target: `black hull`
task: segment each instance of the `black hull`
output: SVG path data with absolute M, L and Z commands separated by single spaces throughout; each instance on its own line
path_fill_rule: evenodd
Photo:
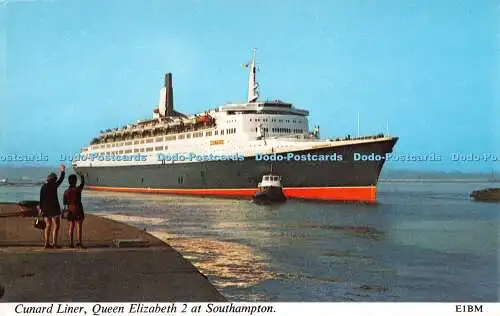
M 367 143 L 353 144 L 331 148 L 322 148 L 293 152 L 298 155 L 311 154 L 318 154 L 343 156 L 341 161 L 258 161 L 253 157 L 240 161 L 212 161 L 177 164 L 168 163 L 155 165 L 100 167 L 74 167 L 76 171 L 84 174 L 89 188 L 120 191 L 185 194 L 250 196 L 254 194 L 263 175 L 272 172 L 282 177 L 285 194 L 289 197 L 310 198 L 293 192 L 298 192 L 302 189 L 313 188 L 321 188 L 311 195 L 321 199 L 321 190 L 353 188 L 369 188 L 372 192 L 377 184 L 385 159 L 370 161 L 354 161 L 354 153 L 368 155 L 372 154 L 384 157 L 391 152 L 398 138 L 392 138 L 386 140 Z M 341 192 L 342 196 L 324 199 L 345 200 L 351 200 L 350 198 L 342 198 L 345 194 Z M 372 200 L 374 196 L 367 199 Z M 355 196 L 353 200 L 358 200 Z

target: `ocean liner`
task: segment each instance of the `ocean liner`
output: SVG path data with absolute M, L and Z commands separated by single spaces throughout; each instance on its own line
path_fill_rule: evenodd
M 256 62 L 254 49 L 252 61 L 245 65 L 249 70 L 247 103 L 226 104 L 199 114 L 189 116 L 174 110 L 172 78 L 172 73 L 166 73 L 164 85 L 160 90 L 159 105 L 154 109 L 152 118 L 117 128 L 104 130 L 86 146 L 81 151 L 73 161 L 73 169 L 86 175 L 87 189 L 127 192 L 178 194 L 209 196 L 249 197 L 256 193 L 259 180 L 271 170 L 282 177 L 285 195 L 289 198 L 348 201 L 375 202 L 378 178 L 384 164 L 386 154 L 391 152 L 398 138 L 381 134 L 370 136 L 320 139 L 319 126 L 310 131 L 307 110 L 296 108 L 293 104 L 279 100 L 267 101 L 260 100 L 256 78 Z

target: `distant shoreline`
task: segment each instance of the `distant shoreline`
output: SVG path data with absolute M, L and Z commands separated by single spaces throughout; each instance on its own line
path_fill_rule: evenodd
M 381 179 L 380 178 L 379 183 L 398 182 L 398 183 L 403 182 L 440 182 L 444 183 L 451 182 L 457 182 L 476 183 L 500 183 L 500 181 L 498 180 L 492 181 L 485 179 L 449 179 L 445 178 L 441 179 L 431 178 L 425 178 L 423 179 Z
M 495 170 L 478 172 L 456 171 L 416 170 L 384 168 L 381 173 L 378 183 L 397 182 L 461 182 L 484 183 L 500 183 L 500 172 Z M 59 166 L 34 166 L 4 165 L 0 165 L 0 180 L 4 179 L 8 179 L 14 182 L 30 182 L 30 180 L 44 180 L 46 176 L 49 172 L 54 172 L 58 170 Z M 68 171 L 72 172 L 71 166 L 68 166 Z

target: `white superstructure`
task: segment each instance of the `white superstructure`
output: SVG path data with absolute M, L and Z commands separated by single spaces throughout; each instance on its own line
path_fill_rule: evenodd
M 153 119 L 142 121 L 116 129 L 104 131 L 87 146 L 81 149 L 81 155 L 86 159 L 75 159 L 74 164 L 79 167 L 177 163 L 189 163 L 195 161 L 161 161 L 158 154 L 201 155 L 233 155 L 238 154 L 248 158 L 257 154 L 269 154 L 305 150 L 313 148 L 332 147 L 361 142 L 373 142 L 374 137 L 382 141 L 388 138 L 380 135 L 353 139 L 349 137 L 333 140 L 319 140 L 319 127 L 313 133 L 309 133 L 308 111 L 295 108 L 292 104 L 278 100 L 270 101 L 258 101 L 258 86 L 255 76 L 256 69 L 255 50 L 252 61 L 249 65 L 248 99 L 246 103 L 238 104 L 227 104 L 203 113 L 187 116 L 173 110 L 172 74 L 167 74 L 164 87 L 160 91 L 159 106 L 155 109 Z M 112 157 L 142 155 L 147 159 L 118 160 Z

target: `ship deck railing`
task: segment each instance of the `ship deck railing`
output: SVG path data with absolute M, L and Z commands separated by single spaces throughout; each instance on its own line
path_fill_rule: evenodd
M 211 121 L 192 123 L 182 123 L 175 126 L 160 123 L 153 126 L 147 126 L 140 128 L 134 127 L 126 129 L 122 129 L 114 132 L 103 133 L 99 138 L 95 139 L 91 142 L 91 145 L 121 141 L 131 140 L 152 137 L 190 132 L 210 129 L 216 126 L 215 120 L 209 120 Z M 133 135 L 132 137 L 123 135 Z M 140 136 L 135 138 L 134 135 Z M 118 137 L 121 139 L 116 139 Z M 167 130 L 167 132 L 163 131 Z
M 377 139 L 386 137 L 387 136 L 382 133 L 376 135 L 372 135 L 353 137 L 349 135 L 348 135 L 342 138 L 340 137 L 333 139 L 327 139 L 330 141 L 338 141 L 357 140 L 362 140 L 373 139 Z
M 309 134 L 290 134 L 276 135 L 270 136 L 268 135 L 264 137 L 262 137 L 269 140 L 274 139 L 295 139 L 307 141 L 310 140 L 315 140 L 322 141 L 311 133 Z M 335 142 L 341 141 L 364 140 L 373 139 L 377 139 L 382 138 L 387 136 L 383 134 L 378 134 L 376 135 L 371 135 L 355 137 L 350 137 L 352 136 L 348 135 L 344 137 L 331 138 L 325 139 L 328 141 L 332 141 L 330 142 L 337 141 Z

